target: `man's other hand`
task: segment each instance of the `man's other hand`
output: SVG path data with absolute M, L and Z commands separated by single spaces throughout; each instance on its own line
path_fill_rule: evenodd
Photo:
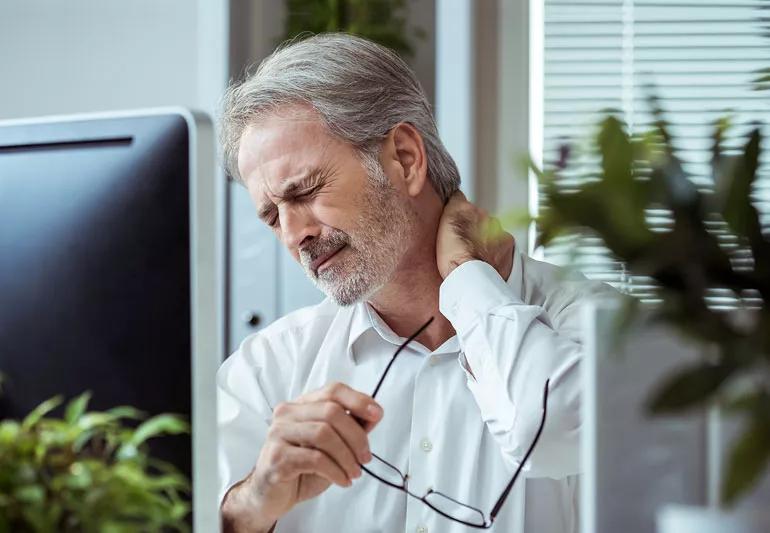
M 503 230 L 498 220 L 468 201 L 464 194 L 458 190 L 450 198 L 444 209 L 439 225 L 436 248 L 438 268 L 442 278 L 446 278 L 456 267 L 467 261 L 476 259 L 486 262 L 495 268 L 503 279 L 507 280 L 511 272 L 515 242 L 513 236 Z
M 342 383 L 334 383 L 276 406 L 269 431 L 254 468 L 247 478 L 233 488 L 228 494 L 222 506 L 223 522 L 230 525 L 225 531 L 242 531 L 240 525 L 251 524 L 251 530 L 266 530 L 299 502 L 318 496 L 332 484 L 349 488 L 353 479 L 361 476 L 361 464 L 369 462 L 372 458 L 367 435 L 382 418 L 382 408 L 368 395 L 357 391 Z

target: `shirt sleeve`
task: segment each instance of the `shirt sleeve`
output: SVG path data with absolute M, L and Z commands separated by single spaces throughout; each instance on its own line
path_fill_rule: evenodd
M 542 417 L 544 384 L 550 379 L 545 427 L 536 447 L 524 467 L 528 477 L 547 477 L 559 479 L 579 472 L 580 393 L 579 380 L 580 344 L 555 330 L 543 307 L 524 303 L 514 289 L 505 282 L 491 265 L 481 261 L 469 261 L 454 269 L 440 287 L 440 311 L 449 319 L 457 333 L 462 351 L 460 362 L 466 372 L 466 382 L 478 405 L 482 418 L 499 445 L 505 459 L 514 466 L 518 466 L 534 438 Z
M 217 373 L 218 437 L 219 500 L 220 504 L 228 490 L 241 479 L 245 478 L 255 465 L 257 458 L 266 438 L 272 416 L 272 408 L 261 385 L 264 369 L 250 356 L 253 351 L 262 351 L 269 348 L 255 335 L 246 339 L 237 351 L 224 362 Z

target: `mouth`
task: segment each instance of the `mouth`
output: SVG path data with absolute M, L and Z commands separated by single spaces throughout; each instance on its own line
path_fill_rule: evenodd
M 334 257 L 341 251 L 348 246 L 345 244 L 339 248 L 321 256 L 314 260 L 310 265 L 310 269 L 317 275 L 320 269 L 324 266 Z

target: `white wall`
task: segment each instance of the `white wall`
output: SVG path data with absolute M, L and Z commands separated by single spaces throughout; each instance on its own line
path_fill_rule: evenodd
M 478 204 L 493 213 L 501 215 L 514 212 L 526 212 L 529 207 L 532 188 L 522 161 L 528 154 L 537 154 L 540 146 L 539 129 L 543 127 L 540 114 L 542 93 L 538 86 L 538 70 L 537 43 L 531 40 L 537 36 L 538 23 L 530 7 L 537 5 L 537 0 L 491 0 L 474 3 L 475 19 L 474 59 L 475 63 L 475 136 L 469 141 L 474 143 L 475 197 Z M 515 234 L 517 245 L 528 253 L 531 239 L 527 228 L 508 224 L 506 228 Z
M 492 213 L 500 215 L 524 212 L 530 207 L 532 185 L 521 162 L 528 153 L 539 154 L 542 123 L 542 97 L 538 33 L 542 22 L 538 20 L 537 0 L 436 0 L 436 113 L 439 130 L 446 147 L 457 163 L 463 180 L 462 189 L 471 200 Z M 528 251 L 530 238 L 528 228 L 506 224 L 522 250 Z
M 0 117 L 9 118 L 177 104 L 200 107 L 198 85 L 197 4 L 188 0 L 67 0 L 6 0 L 0 4 L 0 70 L 3 80 L 0 84 Z

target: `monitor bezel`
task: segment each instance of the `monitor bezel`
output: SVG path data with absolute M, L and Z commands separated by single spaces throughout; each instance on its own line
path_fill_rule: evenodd
M 217 448 L 217 432 L 216 373 L 225 355 L 225 285 L 224 281 L 225 249 L 225 201 L 226 181 L 217 160 L 216 140 L 212 120 L 203 112 L 175 106 L 0 120 L 0 127 L 47 125 L 74 122 L 90 122 L 149 117 L 163 115 L 174 115 L 183 118 L 188 129 L 189 149 L 189 197 L 191 326 L 192 426 L 193 529 L 197 532 L 219 531 Z

